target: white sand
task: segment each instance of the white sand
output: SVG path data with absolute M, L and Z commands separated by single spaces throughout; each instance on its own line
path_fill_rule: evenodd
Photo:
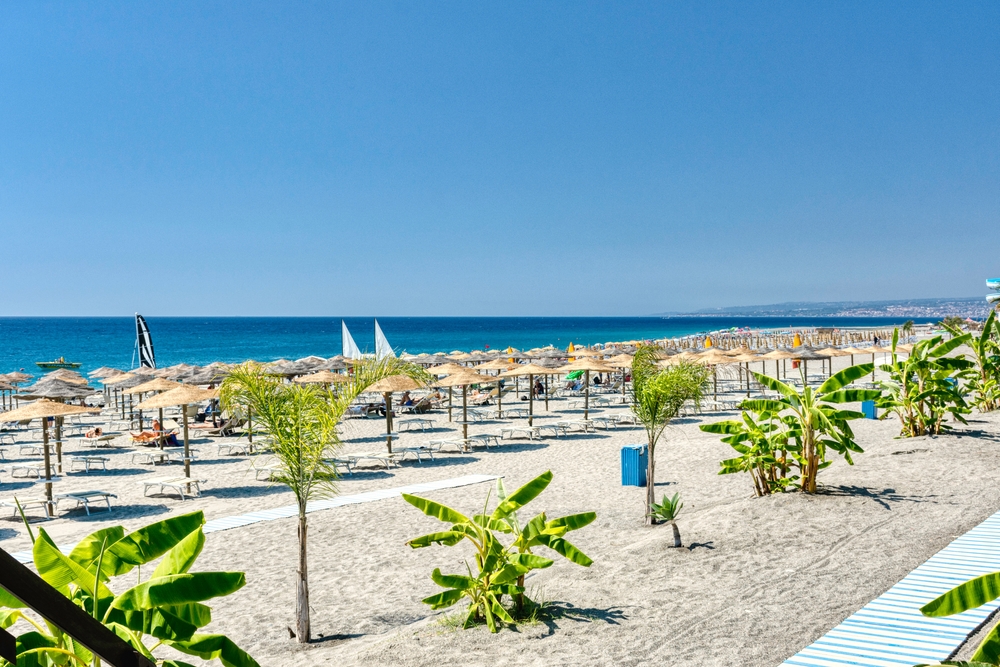
M 949 437 L 896 440 L 898 422 L 854 422 L 859 441 L 866 450 L 852 467 L 839 461 L 820 475 L 821 493 L 812 497 L 794 493 L 755 499 L 749 477 L 717 475 L 719 461 L 733 450 L 696 428 L 699 420 L 685 419 L 668 429 L 657 451 L 658 494 L 680 492 L 685 503 L 679 524 L 686 548 L 672 550 L 670 528 L 642 525 L 644 489 L 620 486 L 619 448 L 645 439 L 638 428 L 530 442 L 522 440 L 494 451 L 438 455 L 434 462 L 359 473 L 342 481 L 343 494 L 479 473 L 504 475 L 509 490 L 549 468 L 556 474 L 550 488 L 528 508 L 554 516 L 594 509 L 599 519 L 570 538 L 596 562 L 587 570 L 563 560 L 529 577 L 528 585 L 551 603 L 552 619 L 492 635 L 484 628 L 457 631 L 419 601 L 440 589 L 428 578 L 433 567 L 459 572 L 471 551 L 463 547 L 410 550 L 404 540 L 441 526 L 397 498 L 310 514 L 310 574 L 314 632 L 325 638 L 304 648 L 288 637 L 286 626 L 294 625 L 295 520 L 278 520 L 210 535 L 198 568 L 246 571 L 248 586 L 216 604 L 212 630 L 229 634 L 264 665 L 461 664 L 777 665 L 884 591 L 943 546 L 1000 508 L 997 447 L 1000 417 L 987 414 Z M 165 471 L 128 463 L 128 454 L 113 454 L 112 472 L 68 475 L 57 489 L 103 488 L 120 494 L 111 517 L 74 512 L 44 525 L 64 545 L 113 521 L 131 528 L 176 513 L 203 508 L 209 519 L 292 503 L 291 493 L 252 479 L 246 458 L 216 458 L 214 445 L 202 444 L 195 471 L 211 479 L 203 499 L 142 498 L 136 481 Z M 489 484 L 433 492 L 432 497 L 469 512 L 481 507 Z M 385 424 L 375 419 L 348 422 L 349 450 L 375 450 L 385 445 L 373 437 Z M 11 551 L 28 547 L 19 521 L 0 521 L 0 546 Z M 403 435 L 402 445 L 434 437 L 419 432 Z M 472 433 L 495 430 L 497 423 L 472 426 Z M 11 489 L 9 475 L 3 476 L 3 493 Z

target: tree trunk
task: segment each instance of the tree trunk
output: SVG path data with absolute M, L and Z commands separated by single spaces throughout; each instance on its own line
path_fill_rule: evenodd
M 674 542 L 673 547 L 678 548 L 682 547 L 682 543 L 679 531 L 676 522 L 671 522 L 671 526 L 673 531 Z
M 299 547 L 299 561 L 297 574 L 296 599 L 296 633 L 299 643 L 306 643 L 310 641 L 310 620 L 307 566 L 307 521 L 304 504 L 299 507 L 298 541 Z
M 645 524 L 650 526 L 654 525 L 654 519 L 652 511 L 652 506 L 655 502 L 655 459 L 654 455 L 655 447 L 655 442 L 650 442 L 648 448 L 648 461 L 646 481 L 647 490 L 646 495 Z

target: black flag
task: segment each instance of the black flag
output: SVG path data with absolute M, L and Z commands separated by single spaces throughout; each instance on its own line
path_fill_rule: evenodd
M 140 367 L 147 368 L 156 368 L 154 350 L 148 326 L 144 318 L 137 313 L 136 316 L 137 346 L 139 354 Z

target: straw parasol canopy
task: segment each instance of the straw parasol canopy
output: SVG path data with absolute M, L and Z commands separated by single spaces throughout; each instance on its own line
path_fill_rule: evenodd
M 0 421 L 7 422 L 30 420 L 39 418 L 58 417 L 78 414 L 95 413 L 99 412 L 98 408 L 70 405 L 42 398 L 22 407 L 0 414 Z
M 434 366 L 427 369 L 429 373 L 436 376 L 449 375 L 467 371 L 471 371 L 468 367 L 453 363 L 448 363 L 437 366 Z
M 604 351 L 600 350 L 594 350 L 583 347 L 578 348 L 574 348 L 573 352 L 569 355 L 578 358 L 601 357 L 604 355 Z
M 184 385 L 181 383 L 161 378 L 157 378 L 150 381 L 140 384 L 123 392 L 127 394 L 137 395 L 150 392 L 164 392 Z
M 442 379 L 435 382 L 433 386 L 438 387 L 448 387 L 450 391 L 452 388 L 462 386 L 463 410 L 463 439 L 468 439 L 467 393 L 469 385 L 476 384 L 482 384 L 498 382 L 500 378 L 479 374 L 468 368 L 462 368 L 462 370 L 451 374 Z M 449 402 L 449 415 L 451 409 Z
M 101 379 L 124 373 L 122 371 L 111 367 L 103 366 L 88 373 L 88 377 Z
M 40 398 L 70 400 L 81 399 L 99 392 L 90 386 L 68 382 L 58 378 L 42 380 L 29 387 L 21 389 L 18 394 L 19 400 Z
M 553 373 L 552 369 L 532 363 L 522 365 L 518 365 L 500 374 L 500 377 L 514 377 L 529 376 L 529 426 L 533 426 L 533 403 L 535 391 L 533 384 L 533 377 L 537 375 L 548 375 Z
M 604 363 L 615 368 L 622 368 L 631 367 L 633 360 L 633 355 L 623 353 L 605 360 Z
M 517 366 L 517 363 L 512 363 L 505 358 L 501 359 L 495 359 L 479 365 L 475 367 L 475 371 L 484 370 L 496 370 L 505 371 L 513 368 Z
M 307 375 L 296 377 L 293 381 L 297 383 L 326 384 L 331 384 L 346 383 L 350 381 L 350 377 L 347 375 L 333 372 L 329 370 L 323 370 L 318 372 Z
M 368 387 L 367 391 L 371 392 L 390 393 L 404 391 L 409 391 L 422 388 L 422 384 L 407 375 L 393 375 L 382 379 Z
M 138 404 L 137 409 L 155 409 L 199 403 L 206 400 L 217 398 L 218 390 L 205 390 L 187 385 L 180 385 L 149 398 Z
M 560 373 L 565 372 L 567 373 L 576 371 L 597 372 L 612 372 L 616 369 L 600 360 L 589 358 L 584 358 L 573 361 L 556 369 Z
M 31 375 L 19 372 L 12 372 L 1 376 L 3 379 L 12 384 L 19 384 L 24 382 L 34 377 Z
M 44 399 L 40 399 L 28 405 L 0 414 L 0 422 L 9 422 L 42 419 L 43 447 L 46 497 L 50 507 L 53 501 L 51 475 L 51 465 L 48 436 L 48 418 L 99 412 L 99 409 L 70 405 Z
M 40 377 L 39 382 L 50 379 L 59 379 L 70 383 L 87 385 L 88 381 L 84 377 L 77 372 L 67 369 L 58 369 L 46 374 L 41 379 Z
M 793 354 L 792 359 L 803 361 L 814 360 L 824 360 L 828 357 L 807 346 L 800 346 L 792 350 Z
M 795 353 L 791 352 L 790 350 L 778 348 L 760 356 L 760 358 L 764 359 L 777 360 L 794 359 L 796 358 Z
M 107 386 L 112 385 L 119 386 L 136 380 L 140 383 L 151 380 L 150 376 L 144 374 L 129 372 L 102 378 L 102 383 Z

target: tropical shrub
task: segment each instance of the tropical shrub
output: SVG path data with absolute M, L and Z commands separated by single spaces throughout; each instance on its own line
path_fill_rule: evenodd
M 892 340 L 892 363 L 880 367 L 890 378 L 879 383 L 885 392 L 877 404 L 885 410 L 882 419 L 893 413 L 900 419 L 902 437 L 936 435 L 951 428 L 944 420 L 949 417 L 961 423 L 966 423 L 963 416 L 971 411 L 965 400 L 961 381 L 973 367 L 973 363 L 962 357 L 946 356 L 959 347 L 972 341 L 972 336 L 968 333 L 955 336 L 945 342 L 940 335 L 920 341 L 914 345 L 908 357 L 901 359 L 896 353 L 899 331 L 895 329 Z
M 920 608 L 922 614 L 929 617 L 944 617 L 964 612 L 984 605 L 1000 597 L 1000 572 L 995 572 L 971 579 L 944 593 Z M 979 665 L 1000 665 L 1000 625 L 995 625 L 980 644 L 969 663 L 948 662 L 942 664 L 968 665 L 972 667 Z
M 677 416 L 688 401 L 698 404 L 703 398 L 711 371 L 702 365 L 685 361 L 663 368 L 658 365 L 660 351 L 657 347 L 644 345 L 637 349 L 632 361 L 632 396 L 631 409 L 647 433 L 648 459 L 646 486 L 646 505 L 645 520 L 648 525 L 654 525 L 652 508 L 655 501 L 655 448 L 666 426 Z
M 996 322 L 995 311 L 991 310 L 978 336 L 970 334 L 968 344 L 973 353 L 973 367 L 963 373 L 967 386 L 973 393 L 973 401 L 976 408 L 983 412 L 988 412 L 1000 408 L 1000 323 Z M 956 337 L 963 335 L 959 329 L 951 329 L 952 335 Z
M 497 486 L 499 504 L 488 515 L 489 493 L 482 513 L 468 517 L 454 509 L 427 499 L 403 493 L 403 498 L 425 514 L 450 524 L 450 528 L 409 540 L 407 544 L 415 549 L 435 545 L 454 546 L 466 540 L 475 548 L 475 570 L 466 562 L 467 574 L 442 574 L 439 568 L 433 571 L 430 579 L 447 590 L 422 600 L 436 610 L 449 607 L 466 598 L 470 601 L 463 628 L 485 621 L 491 632 L 497 632 L 500 623 L 514 624 L 516 616 L 531 602 L 525 595 L 524 575 L 530 571 L 550 567 L 553 560 L 533 554 L 533 548 L 544 546 L 581 566 L 588 567 L 593 561 L 564 538 L 566 533 L 586 526 L 596 518 L 596 513 L 588 512 L 548 520 L 544 511 L 522 525 L 517 516 L 517 511 L 540 494 L 553 479 L 549 470 L 507 496 L 500 481 Z M 503 604 L 507 597 L 515 604 L 511 609 Z M 509 544 L 504 544 L 499 535 L 511 536 Z
M 306 509 L 310 501 L 331 496 L 337 492 L 337 469 L 332 457 L 342 444 L 336 428 L 355 399 L 374 383 L 389 376 L 404 374 L 426 384 L 431 378 L 422 368 L 394 357 L 367 359 L 355 364 L 350 382 L 338 386 L 336 394 L 319 386 L 284 382 L 283 378 L 270 374 L 265 367 L 254 362 L 248 362 L 232 370 L 220 387 L 220 401 L 229 410 L 253 415 L 269 436 L 272 454 L 278 461 L 278 471 L 270 478 L 275 482 L 287 486 L 295 496 L 298 509 L 298 562 L 296 588 L 296 636 L 299 642 L 308 642 L 311 638 L 307 558 L 308 527 Z
M 774 378 L 754 372 L 754 376 L 760 384 L 778 394 L 777 398 L 754 399 L 742 401 L 743 417 L 742 421 L 725 421 L 702 425 L 702 431 L 726 435 L 723 439 L 741 454 L 739 458 L 723 461 L 720 473 L 749 472 L 754 476 L 755 489 L 759 495 L 793 486 L 807 493 L 815 493 L 818 472 L 833 463 L 828 457 L 830 451 L 840 454 L 848 464 L 853 465 L 852 453 L 862 453 L 848 422 L 865 416 L 860 412 L 843 409 L 840 404 L 872 400 L 880 396 L 880 391 L 848 388 L 850 384 L 872 372 L 873 364 L 859 364 L 845 369 L 831 376 L 817 389 L 805 385 L 801 392 Z M 787 478 L 789 454 L 798 468 L 798 477 Z
M 661 504 L 653 504 L 652 511 L 654 518 L 656 522 L 671 525 L 673 530 L 674 543 L 673 547 L 678 548 L 682 546 L 679 530 L 676 524 L 676 519 L 683 506 L 679 493 L 675 493 L 671 498 L 664 494 Z
M 154 657 L 154 651 L 161 645 L 207 660 L 217 659 L 227 667 L 257 667 L 258 663 L 224 635 L 197 632 L 212 621 L 211 608 L 203 602 L 232 593 L 246 585 L 243 572 L 190 572 L 205 543 L 202 511 L 163 520 L 127 534 L 121 526 L 106 528 L 87 536 L 66 556 L 41 527 L 36 538 L 31 532 L 33 560 L 39 576 L 131 645 L 136 650 L 163 667 L 192 667 L 187 662 Z M 92 665 L 98 662 L 88 650 L 53 625 L 36 621 L 21 601 L 0 588 L 0 628 L 8 628 L 20 620 L 36 628 L 17 636 L 18 666 Z M 141 577 L 141 567 L 161 558 L 145 582 Z M 136 570 L 132 586 L 114 579 Z M 0 658 L 0 665 L 10 665 Z M 116 595 L 112 590 L 124 590 Z

